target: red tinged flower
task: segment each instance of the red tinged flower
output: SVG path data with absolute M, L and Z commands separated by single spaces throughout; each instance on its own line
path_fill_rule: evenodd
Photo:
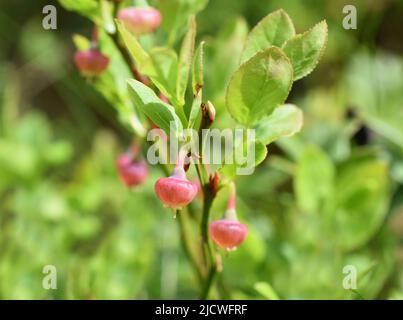
M 102 72 L 106 70 L 109 64 L 109 58 L 103 54 L 98 50 L 94 48 L 91 48 L 85 51 L 80 51 L 76 52 L 74 57 L 75 63 L 78 69 L 83 75 L 88 76 L 99 76 Z
M 246 237 L 248 232 L 247 226 L 237 221 L 236 210 L 236 197 L 235 186 L 232 182 L 231 187 L 231 193 L 228 202 L 228 206 L 225 214 L 223 219 L 217 220 L 210 223 L 209 228 L 209 233 L 213 240 L 216 245 L 221 248 L 228 250 L 235 250 L 238 246 L 242 244 Z
M 184 168 L 184 160 L 186 156 L 186 153 L 180 151 L 178 158 L 177 164 L 173 172 L 173 173 L 170 177 L 162 178 L 158 179 L 155 185 L 155 191 L 159 199 L 163 202 L 164 206 L 177 210 L 182 208 L 192 202 L 196 196 L 199 190 L 197 184 L 188 180 Z
M 223 219 L 214 221 L 209 225 L 209 230 L 210 234 L 217 246 L 218 246 L 227 250 L 232 250 L 237 248 L 244 240 L 248 232 L 247 227 L 237 221 L 234 221 Z
M 146 162 L 144 160 L 136 161 L 133 160 L 133 155 L 130 151 L 119 156 L 116 163 L 119 175 L 122 181 L 127 187 L 131 188 L 140 185 L 144 183 L 148 176 L 148 170 Z
M 154 8 L 149 7 L 143 8 L 130 7 L 119 10 L 117 17 L 121 20 L 129 31 L 136 35 L 146 34 L 154 31 L 161 23 L 161 15 L 159 11 Z
M 215 173 L 209 177 L 209 183 L 211 191 L 211 193 L 215 196 L 217 193 L 220 183 L 220 175 L 218 171 L 215 171 Z

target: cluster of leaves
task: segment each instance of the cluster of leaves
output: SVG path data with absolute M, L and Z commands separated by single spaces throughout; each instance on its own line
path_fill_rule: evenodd
M 238 127 L 256 129 L 257 135 L 252 145 L 255 149 L 254 167 L 260 164 L 266 157 L 267 152 L 266 145 L 283 136 L 291 136 L 302 128 L 302 113 L 296 106 L 284 103 L 290 92 L 293 82 L 301 79 L 313 71 L 323 53 L 327 40 L 327 24 L 323 21 L 304 33 L 297 35 L 291 19 L 285 11 L 279 10 L 265 16 L 246 37 L 237 65 L 225 88 L 226 94 L 225 103 L 228 111 L 236 123 L 231 128 Z M 110 84 L 96 87 L 107 97 L 125 97 L 117 110 L 132 124 L 136 134 L 145 135 L 139 127 L 146 127 L 139 114 L 140 112 L 168 134 L 173 134 L 181 138 L 184 128 L 202 129 L 202 102 L 206 100 L 203 95 L 203 87 L 208 85 L 204 78 L 204 44 L 203 40 L 196 48 L 196 21 L 193 14 L 188 20 L 187 30 L 177 53 L 170 43 L 166 46 L 147 45 L 144 40 L 138 38 L 128 31 L 123 23 L 117 20 L 116 29 L 109 28 L 95 19 L 94 22 L 104 27 L 100 42 L 100 50 L 114 59 L 119 59 L 112 52 L 120 47 L 119 41 L 124 44 L 119 53 L 128 52 L 137 71 L 151 80 L 151 85 L 132 78 L 128 82 L 132 91 L 130 96 L 122 85 L 120 92 L 110 85 L 112 79 L 104 79 L 108 74 L 96 80 L 96 84 L 104 82 Z M 224 175 L 233 178 L 236 168 L 245 164 L 223 164 L 221 171 Z M 80 36 L 75 36 L 75 43 L 80 50 L 89 46 L 89 41 Z M 108 21 L 112 19 L 110 10 L 106 11 L 101 9 L 102 17 Z M 113 64 L 108 71 L 122 77 L 122 73 L 113 72 Z M 160 92 L 167 98 L 168 102 L 162 100 L 158 95 Z M 127 100 L 129 95 L 133 102 L 130 106 Z M 188 92 L 189 82 L 191 82 L 191 92 Z M 120 57 L 122 64 L 128 62 Z M 170 19 L 168 14 L 164 19 Z M 248 152 L 250 146 L 245 146 Z M 241 146 L 234 146 L 235 150 Z
M 401 127 L 395 124 L 399 120 L 403 96 L 397 88 L 401 82 L 397 72 L 403 65 L 401 59 L 391 55 L 379 54 L 374 56 L 359 51 L 350 61 L 342 79 L 349 79 L 330 88 L 315 88 L 297 103 L 304 109 L 305 126 L 299 135 L 277 142 L 288 157 L 273 156 L 269 162 L 270 174 L 259 171 L 261 178 L 253 183 L 259 186 L 250 190 L 249 181 L 245 180 L 245 199 L 252 198 L 257 200 L 254 205 L 263 217 L 267 204 L 260 200 L 264 195 L 258 193 L 261 187 L 271 196 L 270 206 L 273 210 L 270 214 L 271 226 L 268 239 L 271 262 L 264 263 L 268 274 L 275 273 L 269 280 L 279 295 L 296 298 L 324 298 L 341 298 L 365 299 L 378 298 L 402 298 L 394 289 L 393 279 L 402 277 L 400 272 L 396 272 L 396 239 L 393 233 L 401 234 L 400 224 L 402 203 L 400 166 L 402 157 L 401 149 L 395 138 L 387 134 Z M 341 284 L 346 274 L 342 272 L 347 265 L 357 267 L 357 290 L 344 290 Z M 357 132 L 367 132 L 367 142 L 362 146 L 354 142 Z M 381 86 L 377 79 L 382 78 L 388 71 L 393 81 L 383 81 Z M 291 181 L 293 186 L 293 192 L 289 193 L 282 188 Z M 350 105 L 354 106 L 358 117 L 351 117 Z M 389 232 L 391 224 L 395 233 Z M 373 129 L 363 128 L 363 124 Z M 281 218 L 275 214 L 281 212 Z
M 265 159 L 267 151 L 265 146 L 281 137 L 293 135 L 302 128 L 302 113 L 296 106 L 284 103 L 288 96 L 294 81 L 301 79 L 313 71 L 323 53 L 327 40 L 327 24 L 323 21 L 304 33 L 297 35 L 291 19 L 285 11 L 278 10 L 263 18 L 247 36 L 240 56 L 239 63 L 226 86 L 226 105 L 230 114 L 237 124 L 243 127 L 256 129 L 255 154 L 255 166 Z M 178 55 L 171 46 L 155 46 L 146 50 L 139 40 L 127 30 L 123 24 L 117 21 L 117 28 L 123 42 L 140 72 L 149 78 L 158 90 L 169 99 L 170 104 L 163 101 L 149 87 L 134 79 L 129 80 L 129 84 L 134 93 L 130 102 L 123 82 L 129 78 L 128 70 L 123 71 L 115 50 L 108 42 L 108 37 L 101 37 L 101 49 L 112 57 L 112 65 L 106 74 L 96 81 L 96 85 L 105 96 L 112 99 L 128 122 L 134 123 L 138 133 L 143 134 L 141 119 L 137 119 L 139 110 L 168 134 L 170 123 L 174 124 L 174 134 L 181 136 L 183 128 L 199 128 L 201 115 L 200 106 L 203 100 L 204 74 L 204 40 L 195 50 L 196 34 L 196 23 L 193 15 L 189 20 L 186 32 Z M 89 46 L 89 41 L 80 36 L 75 36 L 75 43 L 80 50 Z M 186 100 L 186 96 L 189 79 L 191 79 L 193 101 Z M 221 171 L 228 175 L 234 175 L 234 166 L 228 166 Z M 113 80 L 117 85 L 112 87 L 106 84 L 111 82 L 110 74 L 114 74 Z M 169 21 L 170 15 L 164 18 Z M 117 96 L 122 98 L 116 101 Z

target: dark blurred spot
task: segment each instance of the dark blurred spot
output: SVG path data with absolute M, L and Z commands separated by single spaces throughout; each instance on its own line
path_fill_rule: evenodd
M 352 138 L 352 139 L 357 145 L 361 146 L 369 144 L 370 140 L 370 135 L 369 128 L 364 125 L 362 125 Z M 350 120 L 356 118 L 356 114 L 354 110 L 351 108 L 349 108 L 347 114 L 346 113 L 346 118 Z

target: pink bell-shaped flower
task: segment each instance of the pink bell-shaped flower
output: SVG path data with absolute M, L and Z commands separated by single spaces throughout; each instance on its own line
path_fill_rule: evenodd
M 107 56 L 103 54 L 97 49 L 98 41 L 98 29 L 95 25 L 92 35 L 91 46 L 89 49 L 82 51 L 77 51 L 74 56 L 74 59 L 76 66 L 81 73 L 85 76 L 91 77 L 98 76 L 107 69 L 109 64 L 110 60 Z
M 122 181 L 127 187 L 131 188 L 143 184 L 146 180 L 148 176 L 148 168 L 146 162 L 143 160 L 134 160 L 138 153 L 137 146 L 127 152 L 120 155 L 117 159 L 116 164 L 119 176 Z
M 123 21 L 124 24 L 129 31 L 136 35 L 140 35 L 153 32 L 161 23 L 161 16 L 160 12 L 156 9 L 151 7 L 143 8 L 130 7 L 128 8 L 124 8 L 119 11 L 117 16 L 119 20 Z
M 75 63 L 78 69 L 83 75 L 88 76 L 97 76 L 101 74 L 105 70 L 106 70 L 109 64 L 109 58 L 103 54 L 97 49 L 93 48 L 84 51 L 80 51 L 76 52 L 74 57 Z
M 217 220 L 210 223 L 209 228 L 209 233 L 215 244 L 219 247 L 228 250 L 226 251 L 234 250 L 240 245 L 242 244 L 246 237 L 248 232 L 247 226 L 238 222 L 236 214 L 236 196 L 235 185 L 231 182 L 231 191 L 226 212 L 223 219 Z
M 159 199 L 163 202 L 164 206 L 177 210 L 182 208 L 192 202 L 196 196 L 199 190 L 197 184 L 188 180 L 184 168 L 184 160 L 187 154 L 181 151 L 178 156 L 178 160 L 175 168 L 172 175 L 168 177 L 158 179 L 155 185 L 155 191 Z

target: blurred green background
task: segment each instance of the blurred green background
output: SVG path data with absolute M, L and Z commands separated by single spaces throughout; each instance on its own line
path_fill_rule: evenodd
M 233 72 L 247 31 L 269 12 L 284 7 L 295 23 L 297 31 L 305 30 L 325 18 L 329 25 L 329 40 L 326 52 L 315 72 L 295 85 L 288 100 L 304 110 L 304 127 L 301 133 L 269 146 L 269 156 L 253 175 L 239 178 L 239 217 L 249 226 L 250 234 L 244 245 L 223 259 L 224 269 L 218 280 L 220 289 L 212 294 L 227 299 L 265 299 L 277 296 L 283 299 L 403 299 L 403 48 L 402 29 L 403 1 L 395 0 L 288 0 L 211 0 L 197 17 L 198 40 L 207 39 L 206 65 L 206 93 L 220 112 L 224 112 L 224 90 L 229 75 Z M 67 11 L 56 1 L 33 1 L 18 0 L 0 2 L 0 299 L 100 299 L 197 298 L 198 288 L 192 270 L 181 249 L 177 227 L 169 211 L 161 206 L 153 192 L 153 185 L 161 172 L 153 169 L 146 185 L 131 191 L 120 183 L 115 168 L 115 159 L 128 145 L 132 136 L 119 122 L 114 109 L 75 69 L 73 62 L 74 47 L 71 36 L 76 33 L 90 35 L 92 26 L 89 21 L 73 12 Z M 57 7 L 58 30 L 43 30 L 42 25 L 42 8 L 51 2 Z M 347 4 L 356 5 L 358 13 L 358 30 L 346 30 L 342 28 L 343 8 Z M 42 286 L 44 265 L 57 266 L 58 290 L 45 290 Z M 343 267 L 353 265 L 358 271 L 357 290 L 343 289 Z M 220 195 L 214 204 L 213 218 L 220 218 L 226 197 Z M 158 8 L 166 0 L 149 1 Z M 195 0 L 171 0 L 175 2 L 202 3 Z

